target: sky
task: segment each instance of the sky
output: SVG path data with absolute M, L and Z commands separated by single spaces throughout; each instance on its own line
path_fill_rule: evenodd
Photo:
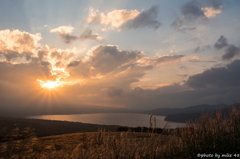
M 169 108 L 184 107 L 201 104 L 217 104 L 222 103 L 231 104 L 239 101 L 240 85 L 240 40 L 239 36 L 240 22 L 240 1 L 232 0 L 221 1 L 217 0 L 183 0 L 179 1 L 159 0 L 118 0 L 114 1 L 106 0 L 91 0 L 87 1 L 69 0 L 30 0 L 0 0 L 0 99 L 1 108 L 12 110 L 29 109 L 39 110 L 43 108 L 54 110 L 71 107 L 79 108 L 83 107 L 104 109 L 109 108 L 118 108 L 148 110 L 158 108 Z

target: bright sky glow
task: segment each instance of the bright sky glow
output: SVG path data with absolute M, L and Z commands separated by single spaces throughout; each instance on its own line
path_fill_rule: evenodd
M 60 83 L 59 85 L 57 81 L 50 81 L 44 82 L 40 80 L 38 80 L 43 88 L 49 88 L 50 89 L 60 86 Z

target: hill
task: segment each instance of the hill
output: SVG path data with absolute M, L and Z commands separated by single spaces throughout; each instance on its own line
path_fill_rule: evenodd
M 219 110 L 222 108 L 224 109 L 228 107 L 229 107 L 229 105 L 225 104 L 210 105 L 208 104 L 201 104 L 203 105 L 188 106 L 190 107 L 182 108 L 160 108 L 147 111 L 144 111 L 144 113 L 149 114 L 165 116 L 165 121 L 176 122 L 182 122 L 184 123 L 189 120 L 195 120 L 201 117 L 201 112 L 206 113 L 210 113 L 214 111 Z M 235 104 L 230 105 L 230 108 L 231 107 L 235 106 Z
M 35 133 L 38 137 L 54 135 L 64 134 L 80 132 L 95 132 L 99 130 L 97 129 L 104 129 L 107 131 L 115 131 L 117 130 L 119 126 L 113 125 L 104 125 L 90 124 L 77 122 L 59 121 L 46 120 L 36 119 L 13 118 L 12 118 L 0 117 L 0 130 L 6 127 L 8 131 L 17 128 L 17 127 L 21 130 L 22 130 L 27 127 L 33 128 L 35 129 Z

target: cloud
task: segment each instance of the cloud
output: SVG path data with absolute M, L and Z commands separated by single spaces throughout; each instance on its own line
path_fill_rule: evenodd
M 173 22 L 171 25 L 171 26 L 179 31 L 184 32 L 194 30 L 197 28 L 195 27 L 186 27 L 184 23 L 185 23 L 185 22 L 184 18 L 178 18 L 174 21 Z
M 180 11 L 181 9 L 181 14 L 186 18 L 184 19 L 191 20 L 201 18 L 201 19 L 205 19 L 206 17 L 204 13 L 201 9 L 201 8 L 200 4 L 196 1 L 191 1 L 186 3 L 181 7 Z
M 203 5 L 201 9 L 204 13 L 207 18 L 212 18 L 216 16 L 216 15 L 221 13 L 222 11 L 222 1 L 220 0 L 205 0 L 207 1 L 203 1 Z
M 116 96 L 120 96 L 123 92 L 123 89 L 116 86 L 112 86 L 108 87 L 108 88 L 107 92 L 108 96 L 112 97 Z
M 37 53 L 39 60 L 42 60 L 44 57 L 45 59 L 48 54 L 48 51 L 43 49 L 42 50 L 38 50 Z
M 154 62 L 159 63 L 170 62 L 174 62 L 179 60 L 183 58 L 185 56 L 183 55 L 173 55 L 171 56 L 162 56 L 153 60 Z
M 53 29 L 50 30 L 51 33 L 57 32 L 59 35 L 64 41 L 64 42 L 68 44 L 69 43 L 78 39 L 78 38 L 77 36 L 73 36 L 69 35 L 73 32 L 74 28 L 71 26 L 60 26 L 60 27 Z
M 51 63 L 47 61 L 42 61 L 39 63 L 43 66 L 51 66 Z
M 143 57 L 144 55 L 144 53 L 143 52 L 135 51 L 127 51 L 121 50 L 115 45 L 109 45 L 107 46 L 99 45 L 93 50 L 89 52 L 89 57 L 91 60 L 91 66 L 94 67 L 94 70 L 102 74 L 103 73 L 105 73 L 110 72 L 124 64 L 127 64 L 137 60 Z
M 235 60 L 235 61 L 229 64 L 225 67 L 216 68 L 212 68 L 203 72 L 204 73 L 197 74 L 189 77 L 189 78 L 186 83 L 188 85 L 195 88 L 195 87 L 200 88 L 211 86 L 220 87 L 220 88 L 225 87 L 235 87 L 240 86 L 240 76 L 238 72 L 240 71 L 240 60 Z
M 63 62 L 62 61 L 58 61 L 55 63 L 55 67 L 60 68 L 64 68 L 65 66 Z
M 222 56 L 222 60 L 229 60 L 238 55 L 239 55 L 240 51 L 240 48 L 233 45 L 228 45 L 227 49 L 225 51 L 227 52 Z
M 157 5 L 153 6 L 149 9 L 145 11 L 142 12 L 133 19 L 128 21 L 121 25 L 119 29 L 122 30 L 134 29 L 141 28 L 154 28 L 152 29 L 157 30 L 161 25 L 161 23 L 160 22 L 156 20 L 158 16 L 159 8 L 160 7 L 156 6 Z
M 208 49 L 211 49 L 211 46 L 210 45 L 206 45 L 201 47 L 199 46 L 197 46 L 194 50 L 195 54 L 196 53 L 200 51 L 204 51 Z
M 67 67 L 71 67 L 76 66 L 80 64 L 80 61 L 78 61 L 74 60 L 70 62 L 67 66 Z
M 40 46 L 38 42 L 39 41 L 41 40 L 41 34 L 39 33 L 35 34 L 31 34 L 27 32 L 23 31 L 15 30 L 10 31 L 9 29 L 5 30 L 1 30 L 0 33 L 0 54 L 4 55 L 6 57 L 8 61 L 17 57 L 21 57 L 25 56 L 27 60 L 28 59 L 29 59 L 30 54 L 34 54 L 36 53 L 36 49 Z
M 53 48 L 48 51 L 50 51 L 51 59 L 62 60 L 68 60 L 72 57 L 74 56 L 74 50 L 64 50 Z
M 228 44 L 228 43 L 226 38 L 222 35 L 221 37 L 220 35 L 220 37 L 216 43 L 214 44 L 214 48 L 219 49 L 221 49 L 229 45 Z
M 186 57 L 183 55 L 167 55 L 163 56 L 159 56 L 155 58 L 150 58 L 146 57 L 138 61 L 139 63 L 147 65 L 155 65 L 164 63 L 179 62 L 182 58 Z
M 155 19 L 157 19 L 159 7 L 157 6 L 152 6 L 151 8 L 145 11 L 141 12 L 141 13 L 136 10 L 129 10 L 131 11 L 125 10 L 114 10 L 110 12 L 108 12 L 106 16 L 104 13 L 97 10 L 95 12 L 93 8 L 89 8 L 89 18 L 88 16 L 87 21 L 88 23 L 97 24 L 102 24 L 106 26 L 102 29 L 104 31 L 110 29 L 126 30 L 130 29 L 145 28 L 152 28 L 156 30 L 157 29 L 161 26 L 160 22 Z
M 238 55 L 239 55 L 240 51 L 240 48 L 235 46 L 236 45 L 228 44 L 227 39 L 228 38 L 226 38 L 222 35 L 214 45 L 214 49 L 215 48 L 219 50 L 225 47 L 227 47 L 225 51 L 225 53 L 226 54 L 222 55 L 222 60 L 229 60 Z
M 111 29 L 117 28 L 127 21 L 131 19 L 133 19 L 140 13 L 136 10 L 129 10 L 131 11 L 125 10 L 114 10 L 110 12 L 106 13 L 108 14 L 106 16 L 103 12 L 97 11 L 99 10 L 94 11 L 94 9 L 90 7 L 89 12 L 89 18 L 88 16 L 87 21 L 88 23 L 97 24 L 103 24 L 109 29 L 113 28 Z M 106 29 L 105 27 L 103 30 Z M 109 27 L 111 28 L 108 28 Z
M 221 7 L 217 9 L 213 7 L 204 7 L 206 8 L 201 8 L 201 9 L 204 13 L 204 15 L 208 18 L 212 18 L 216 16 L 216 15 L 221 13 L 222 11 L 222 7 Z
M 216 16 L 216 15 L 221 13 L 222 11 L 222 6 L 221 1 L 209 0 L 210 1 L 201 0 L 203 1 L 193 0 L 192 1 L 185 3 L 180 9 L 181 14 L 181 18 L 177 18 L 171 25 L 171 26 L 179 31 L 184 32 L 194 30 L 197 28 L 194 25 L 196 21 L 200 22 L 205 21 Z
M 144 78 L 152 78 L 147 76 L 148 71 L 156 70 L 159 65 L 177 63 L 186 60 L 196 59 L 198 57 L 190 57 L 182 55 L 172 55 L 156 56 L 153 58 L 146 57 L 142 51 L 130 50 L 122 50 L 116 45 L 99 45 L 94 47 L 88 51 L 87 55 L 77 57 L 77 49 L 63 49 L 39 46 L 37 45 L 32 45 L 31 60 L 27 61 L 14 63 L 10 61 L 0 61 L 0 99 L 3 104 L 7 106 L 11 105 L 11 109 L 15 108 L 19 110 L 26 106 L 35 110 L 36 108 L 50 110 L 47 108 L 53 108 L 53 106 L 58 105 L 58 109 L 53 109 L 55 112 L 60 110 L 63 105 L 75 105 L 75 108 L 81 108 L 83 104 L 90 105 L 125 106 L 129 108 L 144 109 L 148 106 L 148 109 L 164 106 L 165 107 L 181 107 L 198 104 L 205 102 L 210 103 L 216 103 L 228 101 L 236 101 L 240 92 L 240 84 L 238 72 L 240 71 L 240 60 L 236 60 L 225 67 L 213 68 L 198 74 L 193 75 L 182 73 L 181 79 L 190 76 L 185 83 L 161 83 L 161 81 L 147 85 L 142 84 Z M 55 89 L 57 90 L 48 91 L 40 86 L 47 81 L 51 81 L 60 86 Z M 233 45 L 228 45 L 226 51 L 229 52 L 237 52 Z M 24 52 L 20 53 L 21 49 L 14 47 L 15 52 L 16 56 L 23 54 L 27 56 Z M 209 46 L 199 46 L 200 50 L 209 48 Z M 91 33 L 87 35 L 95 35 Z
M 201 49 L 199 48 L 201 47 L 197 46 L 194 51 L 195 53 L 199 51 Z
M 51 71 L 49 67 L 47 65 L 48 62 L 36 63 L 30 63 L 14 64 L 10 62 L 0 62 L 0 73 L 1 75 L 0 80 L 7 81 L 15 85 L 24 86 L 29 84 L 26 82 L 32 83 L 36 83 L 37 78 L 48 79 L 54 78 L 53 77 L 50 71 Z
M 93 40 L 100 40 L 103 38 L 101 37 L 97 34 L 92 34 L 92 30 L 88 29 L 87 29 L 83 32 L 82 33 L 79 38 L 80 39 L 84 40 L 88 39 Z
M 60 27 L 53 29 L 50 30 L 51 33 L 56 32 L 60 34 L 61 35 L 67 35 L 72 33 L 74 29 L 72 26 L 60 26 Z
M 200 1 L 192 0 L 192 1 L 185 3 L 181 8 L 181 14 L 186 18 L 184 19 L 192 21 L 190 20 L 200 19 L 204 20 L 206 19 L 215 17 L 216 15 L 221 13 L 222 11 L 222 6 L 221 1 L 210 0 L 208 1 Z
M 82 40 L 88 40 L 86 39 L 95 40 L 99 40 L 103 38 L 101 37 L 97 34 L 92 34 L 92 30 L 88 29 L 84 30 L 80 36 L 81 37 L 70 35 L 73 31 L 75 29 L 71 26 L 60 26 L 60 27 L 50 30 L 50 32 L 57 32 L 61 38 L 62 38 L 64 42 L 68 44 L 79 39 Z

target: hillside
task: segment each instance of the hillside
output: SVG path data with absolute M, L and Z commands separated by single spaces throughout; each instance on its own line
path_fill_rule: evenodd
M 202 113 L 206 114 L 206 113 L 210 114 L 216 111 L 226 110 L 226 108 L 233 107 L 234 109 L 235 105 L 236 104 L 228 105 L 222 105 L 218 104 L 220 105 L 210 105 L 207 107 L 202 107 L 202 110 L 201 107 L 197 107 L 198 109 L 200 108 L 200 110 L 198 111 L 192 107 L 192 110 L 187 111 L 183 111 L 179 113 L 170 114 L 166 116 L 164 120 L 166 121 L 175 122 L 182 122 L 184 123 L 190 120 L 195 121 L 195 120 L 200 118 Z M 224 112 L 223 115 L 223 117 L 226 116 L 226 112 Z M 215 118 L 214 115 L 213 117 Z
M 113 125 L 101 125 L 82 123 L 78 122 L 58 121 L 47 120 L 35 119 L 14 118 L 12 118 L 0 117 L 0 130 L 6 127 L 8 131 L 18 127 L 21 130 L 27 127 L 33 128 L 36 130 L 34 131 L 38 137 L 54 135 L 64 134 L 80 132 L 95 132 L 99 130 L 97 129 L 104 129 L 107 131 L 116 131 L 119 126 Z
M 221 108 L 225 108 L 224 109 L 230 106 L 231 107 L 235 106 L 235 104 L 229 105 L 223 104 L 211 105 L 205 104 L 201 104 L 203 105 L 188 106 L 190 107 L 182 108 L 160 108 L 147 111 L 144 111 L 144 113 L 149 114 L 164 116 L 166 116 L 165 119 L 165 121 L 176 122 L 184 122 L 184 123 L 189 120 L 195 120 L 201 117 L 201 112 L 206 113 L 210 113 L 216 110 L 220 110 Z

